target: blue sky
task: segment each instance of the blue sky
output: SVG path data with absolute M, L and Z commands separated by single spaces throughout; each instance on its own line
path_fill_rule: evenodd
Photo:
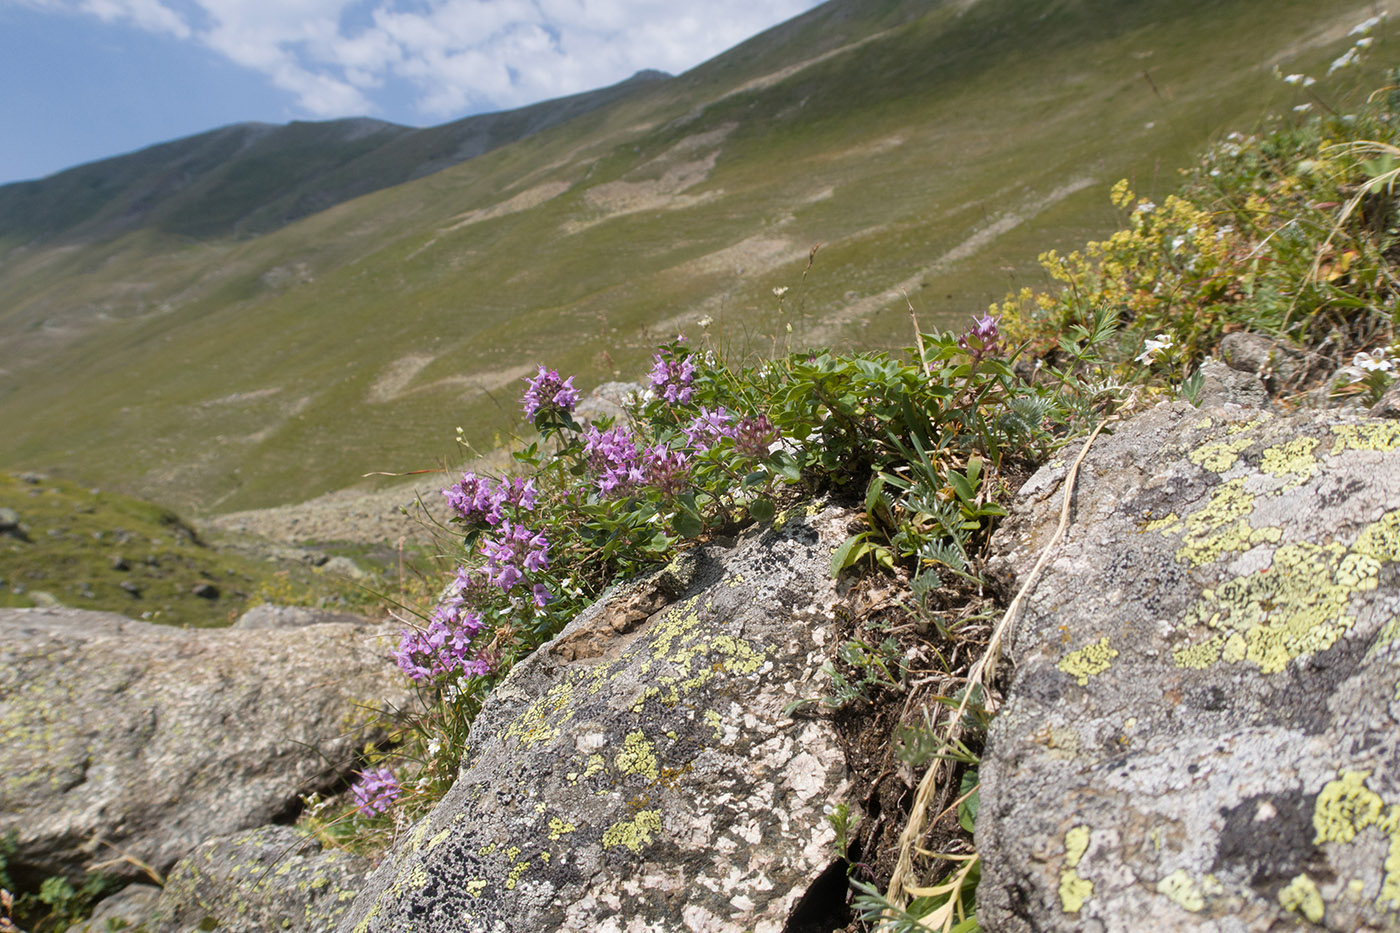
M 817 5 L 818 0 L 433 0 L 0 0 L 0 183 L 40 177 L 68 167 L 236 122 L 275 122 L 368 115 L 408 125 L 432 125 L 476 113 L 513 107 L 614 83 L 646 67 L 677 74 L 767 28 Z

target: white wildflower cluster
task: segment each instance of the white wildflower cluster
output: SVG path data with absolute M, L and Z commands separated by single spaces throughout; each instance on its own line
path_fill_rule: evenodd
M 772 289 L 773 294 L 780 299 L 784 297 L 789 290 L 789 287 L 785 286 L 779 286 Z
M 1135 360 L 1150 364 L 1173 347 L 1174 341 L 1171 334 L 1162 333 L 1153 338 L 1147 339 L 1144 344 L 1144 350 Z
M 1312 87 L 1316 82 L 1316 78 L 1299 73 L 1293 73 L 1281 78 L 1285 83 L 1291 86 L 1297 86 L 1307 88 Z
M 1371 17 L 1356 26 L 1350 31 L 1349 36 L 1358 36 L 1352 46 L 1332 62 L 1328 69 L 1328 75 L 1340 70 L 1357 65 L 1362 59 L 1362 53 L 1371 47 L 1374 41 L 1371 32 L 1384 21 L 1386 14 L 1382 13 Z

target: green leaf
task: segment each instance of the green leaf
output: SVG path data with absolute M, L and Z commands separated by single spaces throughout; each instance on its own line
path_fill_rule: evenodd
M 959 499 L 965 502 L 972 502 L 975 498 L 974 486 L 961 474 L 955 471 L 949 471 L 946 477 L 948 482 L 953 488 Z
M 864 543 L 867 536 L 867 532 L 861 532 L 850 537 L 834 550 L 831 561 L 832 577 L 839 577 L 842 571 L 859 557 L 852 556 L 852 552 L 860 545 Z
M 958 806 L 958 819 L 961 826 L 968 832 L 973 832 L 980 807 L 979 776 L 977 770 L 969 769 L 963 774 L 958 797 L 965 797 Z
M 703 522 L 696 516 L 685 510 L 680 510 L 674 517 L 672 523 L 672 529 L 679 538 L 694 538 L 701 534 L 704 528 Z
M 765 523 L 771 520 L 775 513 L 775 507 L 773 502 L 766 498 L 757 498 L 750 503 L 748 507 L 748 511 L 751 518 L 760 523 Z

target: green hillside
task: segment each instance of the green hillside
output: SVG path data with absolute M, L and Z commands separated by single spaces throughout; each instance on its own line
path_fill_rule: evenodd
M 1276 78 L 1274 69 L 1323 71 L 1371 4 L 1251 0 L 982 0 L 941 4 L 834 0 L 675 79 L 640 83 L 603 105 L 426 177 L 363 195 L 256 237 L 178 235 L 155 223 L 78 244 L 6 235 L 0 255 L 0 467 L 62 469 L 208 513 L 296 500 L 357 482 L 363 472 L 425 468 L 449 454 L 455 426 L 485 445 L 518 424 L 518 379 L 541 361 L 580 374 L 580 386 L 640 373 L 653 341 L 712 317 L 712 332 L 735 352 L 763 352 L 774 345 L 901 346 L 910 336 L 905 292 L 927 326 L 960 322 L 1009 290 L 1042 281 L 1034 259 L 1044 248 L 1069 248 L 1113 226 L 1108 186 L 1126 176 L 1143 197 L 1174 188 L 1176 168 L 1211 137 L 1308 99 Z M 180 209 L 229 230 L 223 188 Z

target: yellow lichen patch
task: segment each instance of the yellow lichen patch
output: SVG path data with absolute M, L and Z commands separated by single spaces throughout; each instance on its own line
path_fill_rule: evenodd
M 717 742 L 723 738 L 722 719 L 719 713 L 713 710 L 707 710 L 703 715 L 703 721 L 714 730 L 714 736 Z
M 1376 904 L 1379 909 L 1400 910 L 1400 806 L 1390 805 L 1366 785 L 1370 771 L 1341 771 L 1336 779 L 1325 785 L 1315 801 L 1313 823 L 1316 831 L 1315 844 L 1327 842 L 1345 844 L 1352 842 L 1361 831 L 1369 827 L 1374 827 L 1389 838 L 1389 842 L 1380 892 Z
M 1197 567 L 1216 561 L 1224 554 L 1245 551 L 1259 544 L 1276 543 L 1281 537 L 1281 529 L 1269 527 L 1254 529 L 1246 518 L 1254 511 L 1255 497 L 1244 490 L 1244 478 L 1239 478 L 1218 486 L 1207 505 L 1183 520 L 1182 546 L 1176 551 L 1176 558 Z
M 609 827 L 603 834 L 602 844 L 605 849 L 624 845 L 634 853 L 639 852 L 652 841 L 651 834 L 660 830 L 661 824 L 660 810 L 642 810 L 632 820 L 622 820 Z
M 1066 913 L 1078 913 L 1091 895 L 1094 887 L 1093 882 L 1077 876 L 1077 868 L 1087 850 L 1090 840 L 1090 830 L 1086 824 L 1071 829 L 1066 833 L 1065 840 L 1066 854 L 1063 868 L 1060 874 L 1059 892 L 1062 908 Z
M 1330 453 L 1336 455 L 1347 449 L 1361 451 L 1389 451 L 1400 448 L 1400 423 L 1392 421 L 1378 421 L 1352 425 L 1336 425 L 1331 428 L 1337 438 Z
M 512 846 L 507 849 L 505 853 L 509 862 L 514 863 L 521 851 L 520 847 L 516 846 Z
M 1282 478 L 1289 476 L 1295 477 L 1294 481 L 1284 488 L 1294 488 L 1316 475 L 1320 468 L 1313 452 L 1320 442 L 1316 438 L 1302 437 L 1287 443 L 1266 449 L 1260 464 L 1260 470 L 1264 473 Z
M 1384 800 L 1364 785 L 1371 772 L 1342 771 L 1337 780 L 1328 783 L 1317 796 L 1313 821 L 1316 832 L 1315 843 L 1331 842 L 1350 843 L 1359 831 L 1380 821 L 1385 811 Z
M 556 841 L 562 836 L 576 831 L 577 827 L 573 824 L 565 821 L 557 817 L 549 819 L 549 829 L 548 838 L 552 841 Z
M 1206 897 L 1223 893 L 1224 888 L 1214 875 L 1208 874 L 1198 882 L 1184 869 L 1179 869 L 1158 882 L 1156 890 L 1184 909 L 1190 912 L 1198 912 L 1204 909 Z
M 1252 430 L 1272 418 L 1271 414 L 1265 413 L 1258 417 L 1249 421 L 1243 422 L 1236 422 L 1228 424 L 1226 432 L 1230 435 L 1237 435 Z
M 529 705 L 510 725 L 505 734 L 504 739 L 516 738 L 522 748 L 551 741 L 559 736 L 562 726 L 572 719 L 574 714 L 572 706 L 574 699 L 572 682 L 566 681 L 556 685 Z
M 418 890 L 426 886 L 429 881 L 429 876 L 422 862 L 417 862 L 409 869 L 401 873 L 393 886 L 388 893 L 391 899 L 397 898 L 410 890 Z
M 1257 572 L 1227 581 L 1214 590 L 1206 590 L 1182 619 L 1185 627 L 1202 626 L 1216 631 L 1205 641 L 1173 651 L 1178 666 L 1202 668 L 1220 659 L 1235 663 L 1246 661 L 1257 664 L 1263 674 L 1280 673 L 1291 659 L 1329 649 L 1356 621 L 1348 611 L 1352 599 L 1359 593 L 1376 588 L 1381 564 L 1374 558 L 1334 543 L 1319 545 L 1303 542 L 1280 547 L 1274 554 L 1271 565 Z
M 1105 636 L 1098 641 L 1068 654 L 1057 664 L 1058 669 L 1075 678 L 1081 686 L 1087 685 L 1089 677 L 1101 673 L 1110 667 L 1112 659 L 1120 653 L 1109 645 L 1109 639 Z
M 744 675 L 756 672 L 764 661 L 765 653 L 760 649 L 756 649 L 747 642 L 727 635 L 719 635 L 710 641 L 710 648 L 726 656 L 723 667 L 729 673 Z
M 489 857 L 495 850 L 498 844 L 493 842 L 481 846 L 478 850 L 478 856 L 482 858 Z
M 1393 562 L 1400 558 L 1400 509 L 1385 513 L 1377 522 L 1365 527 L 1351 550 L 1383 563 Z
M 508 875 L 504 885 L 507 890 L 513 890 L 516 886 L 520 878 L 529 868 L 531 863 L 528 861 L 523 861 L 514 865 Z
M 1310 923 L 1318 923 L 1322 920 L 1325 910 L 1324 902 L 1316 885 L 1306 874 L 1300 874 L 1279 892 L 1279 903 L 1287 911 L 1301 913 Z
M 658 775 L 658 764 L 654 748 L 643 732 L 634 730 L 625 737 L 623 748 L 616 757 L 614 762 L 618 770 L 625 775 L 639 775 L 654 781 Z
M 1173 658 L 1178 667 L 1191 669 L 1202 670 L 1206 669 L 1221 660 L 1223 637 L 1217 636 L 1206 641 L 1173 650 Z
M 1209 429 L 1213 424 L 1211 417 L 1205 417 L 1191 427 L 1195 429 L 1200 430 Z
M 489 883 L 484 879 L 480 878 L 476 878 L 466 882 L 464 887 L 468 894 L 474 898 L 479 898 Z
M 1223 473 L 1229 470 L 1236 462 L 1240 453 L 1254 443 L 1253 439 L 1248 437 L 1238 437 L 1233 440 L 1208 443 L 1190 452 L 1188 456 L 1191 461 L 1209 471 L 1216 473 Z
M 1171 529 L 1181 521 L 1179 517 L 1174 511 L 1163 518 L 1149 521 L 1144 525 L 1142 531 L 1149 532 L 1161 531 L 1165 534 L 1171 533 Z
M 450 827 L 434 835 L 428 842 L 426 847 L 428 851 L 431 851 L 447 839 L 451 833 Z

